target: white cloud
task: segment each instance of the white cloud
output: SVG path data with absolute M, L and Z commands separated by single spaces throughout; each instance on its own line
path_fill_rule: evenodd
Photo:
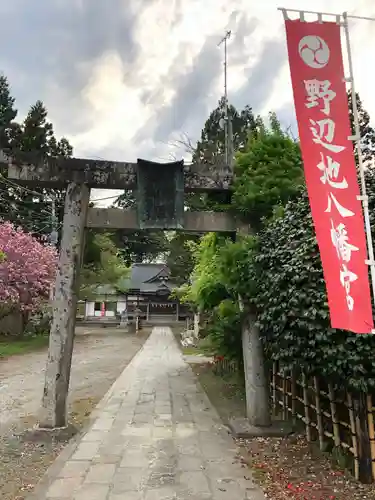
M 46 102 L 57 133 L 67 135 L 74 146 L 76 156 L 97 157 L 115 160 L 135 161 L 138 156 L 153 159 L 168 156 L 169 148 L 163 143 L 178 132 L 186 132 L 197 137 L 209 111 L 221 96 L 223 89 L 222 67 L 222 50 L 216 46 L 228 28 L 233 32 L 228 48 L 229 60 L 228 76 L 229 94 L 239 106 L 250 104 L 256 112 L 266 113 L 270 110 L 279 110 L 288 122 L 293 119 L 293 102 L 287 58 L 283 18 L 277 1 L 250 2 L 246 0 L 180 0 L 115 0 L 118 8 L 99 10 L 86 0 L 76 0 L 74 13 L 62 11 L 67 5 L 59 0 L 40 0 L 43 24 L 38 32 L 32 23 L 21 26 L 22 32 L 36 43 L 35 68 L 26 64 L 24 51 L 13 52 L 16 47 L 9 42 L 0 56 L 0 65 L 8 71 L 12 84 L 14 79 L 17 99 L 22 108 L 39 98 Z M 375 45 L 375 22 L 357 20 L 350 22 L 356 86 L 370 115 L 375 116 L 373 49 Z M 287 8 L 310 9 L 340 13 L 345 9 L 353 14 L 375 17 L 375 5 L 369 0 L 349 0 L 287 0 Z M 4 16 L 10 13 L 20 21 L 26 5 L 24 0 L 13 0 L 12 5 L 0 6 Z M 259 57 L 266 46 L 278 48 L 275 61 L 259 61 Z M 59 57 L 58 64 L 52 62 L 51 50 L 56 50 Z M 189 102 L 179 102 L 179 92 Z M 187 117 L 176 116 L 181 108 Z M 258 78 L 250 79 L 258 71 Z M 267 76 L 261 81 L 262 71 Z M 46 14 L 46 7 L 52 11 Z

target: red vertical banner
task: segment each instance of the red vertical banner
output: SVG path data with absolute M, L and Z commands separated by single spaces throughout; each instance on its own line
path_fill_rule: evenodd
M 312 214 L 324 272 L 332 327 L 360 333 L 370 333 L 373 328 L 372 306 L 368 275 L 366 239 L 356 169 L 350 125 L 340 35 L 340 26 L 332 22 L 306 22 L 298 20 L 286 20 L 287 43 L 291 75 L 305 176 Z

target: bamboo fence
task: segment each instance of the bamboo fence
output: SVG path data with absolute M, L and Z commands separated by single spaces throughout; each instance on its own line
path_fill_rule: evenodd
M 271 395 L 274 415 L 280 416 L 286 420 L 290 418 L 296 423 L 302 421 L 308 442 L 318 442 L 321 451 L 330 451 L 339 461 L 341 465 L 351 470 L 355 478 L 363 482 L 375 481 L 375 459 L 374 398 L 372 394 L 351 393 L 336 389 L 331 383 L 315 377 L 308 377 L 304 374 L 284 373 L 274 362 L 271 377 Z
M 224 375 L 228 374 L 237 373 L 239 370 L 239 366 L 237 362 L 232 360 L 228 360 L 222 356 L 215 356 L 214 361 L 213 370 L 216 375 L 224 376 Z
M 375 394 L 352 393 L 336 389 L 333 384 L 318 377 L 309 377 L 304 374 L 286 373 L 281 370 L 277 363 L 273 363 L 272 371 L 270 375 L 272 408 L 274 416 L 286 420 L 291 419 L 295 424 L 302 423 L 308 443 L 317 442 L 321 451 L 330 452 L 342 467 L 349 469 L 356 479 L 366 483 L 375 481 Z M 239 370 L 238 364 L 219 355 L 215 360 L 213 368 L 215 374 L 221 376 L 235 372 Z

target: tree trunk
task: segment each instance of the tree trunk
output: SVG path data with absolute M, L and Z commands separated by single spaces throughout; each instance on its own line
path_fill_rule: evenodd
M 267 427 L 271 425 L 270 412 L 269 389 L 265 369 L 263 349 L 259 333 L 259 329 L 256 325 L 256 315 L 247 312 L 242 324 L 242 341 L 245 379 L 246 393 L 246 403 L 247 419 L 251 425 L 258 426 Z
M 84 231 L 89 200 L 89 187 L 71 182 L 68 186 L 66 193 L 61 248 L 57 273 L 53 304 L 53 316 L 50 334 L 49 348 L 45 379 L 40 427 L 49 428 L 65 427 L 67 423 L 67 398 L 69 387 L 77 304 L 78 281 L 83 247 Z
M 26 328 L 28 323 L 29 317 L 29 313 L 26 311 L 21 311 L 21 319 L 22 329 L 20 337 L 23 337 L 25 333 Z

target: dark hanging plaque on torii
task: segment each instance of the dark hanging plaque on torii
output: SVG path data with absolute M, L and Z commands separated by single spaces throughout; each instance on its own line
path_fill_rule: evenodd
M 183 160 L 171 163 L 160 163 L 139 159 L 137 161 L 137 201 L 138 221 L 141 229 L 183 229 L 184 207 L 184 172 L 183 168 L 184 164 Z

